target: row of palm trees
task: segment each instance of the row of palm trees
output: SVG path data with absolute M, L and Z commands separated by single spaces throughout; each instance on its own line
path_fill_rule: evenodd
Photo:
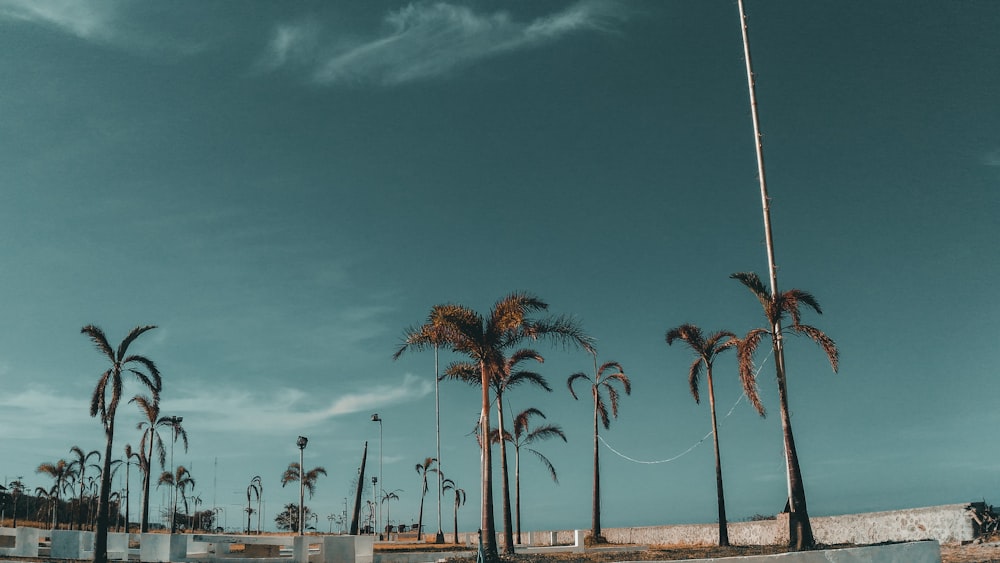
M 538 439 L 565 436 L 558 426 L 547 425 L 528 432 L 529 417 L 543 414 L 534 408 L 515 415 L 513 435 L 505 429 L 504 393 L 523 383 L 552 391 L 542 375 L 521 367 L 524 362 L 542 363 L 545 359 L 534 349 L 518 348 L 526 341 L 548 340 L 581 348 L 593 356 L 594 374 L 579 372 L 568 377 L 567 386 L 574 399 L 578 399 L 573 383 L 583 380 L 589 382 L 594 411 L 593 495 L 591 541 L 601 542 L 599 436 L 599 426 L 609 429 L 611 418 L 617 418 L 621 390 L 630 395 L 631 383 L 620 363 L 610 360 L 599 365 L 593 341 L 575 321 L 563 315 L 533 319 L 532 314 L 547 311 L 547 303 L 532 295 L 518 291 L 498 300 L 485 316 L 463 305 L 448 304 L 434 305 L 424 324 L 406 329 L 395 359 L 406 351 L 447 348 L 470 359 L 452 363 L 441 377 L 454 379 L 481 387 L 481 408 L 477 436 L 490 436 L 488 440 L 479 439 L 481 451 L 481 520 L 486 558 L 495 561 L 499 559 L 494 514 L 492 444 L 500 445 L 504 553 L 512 553 L 515 535 L 512 524 L 506 444 L 515 444 L 516 511 L 518 523 L 516 537 L 520 540 L 519 447 Z M 740 379 L 747 398 L 762 417 L 766 414 L 757 391 L 753 358 L 764 337 L 770 337 L 775 357 L 784 442 L 789 460 L 790 503 L 798 509 L 797 519 L 808 525 L 804 494 L 788 413 L 783 356 L 778 353 L 782 346 L 781 323 L 791 320 L 787 330 L 805 336 L 819 344 L 836 372 L 839 354 L 834 341 L 817 328 L 801 323 L 801 307 L 823 313 L 816 299 L 806 291 L 793 289 L 778 293 L 769 292 L 755 273 L 743 272 L 730 276 L 746 286 L 762 304 L 768 326 L 754 329 L 741 338 L 728 331 L 717 331 L 706 338 L 695 324 L 683 324 L 666 332 L 667 345 L 679 340 L 685 342 L 696 356 L 688 371 L 689 386 L 696 402 L 700 402 L 699 382 L 703 367 L 706 374 L 714 440 L 720 545 L 728 545 L 728 537 L 714 396 L 713 361 L 718 354 L 730 349 L 736 349 Z M 428 463 L 438 460 L 431 458 L 416 467 L 423 476 L 423 491 L 427 491 L 426 473 L 434 471 Z M 491 404 L 497 404 L 497 428 L 490 426 Z M 533 450 L 542 459 L 556 480 L 555 469 L 545 457 Z

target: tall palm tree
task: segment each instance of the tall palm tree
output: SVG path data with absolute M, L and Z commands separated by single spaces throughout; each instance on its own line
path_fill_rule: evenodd
M 77 512 L 77 520 L 76 525 L 78 529 L 82 530 L 84 521 L 84 487 L 86 483 L 86 470 L 88 466 L 88 462 L 92 457 L 96 457 L 100 462 L 101 456 L 99 451 L 95 450 L 85 453 L 79 446 L 73 446 L 70 451 L 73 457 L 69 465 L 69 470 L 75 480 L 79 485 L 79 492 Z M 89 467 L 99 470 L 101 468 L 94 464 L 90 464 Z
M 164 471 L 159 478 L 157 486 L 164 485 L 172 487 L 175 491 L 173 503 L 171 510 L 171 531 L 176 529 L 175 523 L 177 519 L 177 495 L 180 496 L 184 506 L 185 516 L 189 511 L 188 503 L 186 493 L 188 489 L 193 488 L 196 484 L 188 469 L 182 465 L 178 465 L 173 474 L 168 471 Z
M 520 491 L 520 465 L 519 460 L 521 447 L 524 447 L 538 458 L 546 467 L 555 483 L 559 483 L 555 468 L 548 458 L 538 451 L 529 446 L 536 442 L 557 437 L 567 442 L 565 434 L 558 425 L 548 424 L 529 429 L 529 421 L 532 416 L 538 416 L 544 419 L 545 415 L 538 408 L 529 408 L 517 414 L 513 421 L 513 433 L 505 433 L 503 438 L 514 446 L 515 468 L 515 502 L 516 524 L 516 543 L 521 544 L 521 514 Z
M 825 352 L 835 373 L 838 369 L 839 353 L 833 340 L 817 328 L 801 323 L 800 305 L 805 305 L 821 315 L 822 311 L 814 296 L 804 290 L 792 289 L 777 294 L 768 290 L 754 272 L 732 273 L 731 278 L 738 280 L 755 295 L 763 307 L 768 326 L 751 330 L 738 344 L 737 351 L 741 380 L 748 398 L 762 416 L 766 413 L 758 397 L 753 367 L 753 356 L 761 340 L 768 334 L 771 338 L 779 397 L 780 414 L 783 433 L 789 496 L 788 498 L 790 545 L 797 549 L 809 549 L 816 545 L 809 520 L 803 481 L 796 451 L 788 408 L 786 374 L 783 351 L 782 322 L 788 317 L 792 324 L 785 328 L 794 333 L 807 336 L 819 345 Z
M 599 464 L 598 421 L 608 430 L 610 423 L 610 419 L 607 406 L 601 391 L 606 390 L 611 407 L 611 413 L 615 419 L 618 415 L 619 392 L 612 383 L 617 381 L 622 387 L 626 394 L 630 394 L 631 388 L 630 380 L 625 374 L 621 365 L 613 361 L 606 362 L 598 367 L 596 353 L 593 353 L 595 370 L 593 379 L 582 372 L 573 373 L 567 380 L 567 384 L 574 399 L 578 399 L 573 387 L 574 382 L 581 379 L 590 382 L 594 406 L 594 418 L 593 422 L 594 438 L 593 489 L 591 542 L 596 543 L 606 543 L 606 539 L 601 535 L 600 508 L 600 479 Z
M 136 429 L 142 431 L 139 450 L 139 460 L 142 477 L 142 498 L 141 509 L 140 530 L 143 534 L 149 531 L 150 490 L 152 479 L 153 456 L 155 450 L 161 471 L 165 469 L 166 459 L 166 450 L 164 442 L 159 434 L 160 429 L 169 429 L 173 443 L 180 440 L 186 453 L 188 449 L 188 438 L 180 418 L 175 416 L 160 416 L 160 409 L 158 397 L 154 398 L 139 394 L 129 400 L 138 406 L 145 419 L 137 424 Z
M 403 343 L 393 356 L 394 360 L 398 359 L 408 346 L 417 344 L 428 345 L 432 347 L 434 352 L 435 392 L 435 419 L 436 453 L 438 464 L 437 482 L 438 486 L 437 505 L 437 523 L 438 527 L 435 539 L 436 544 L 444 543 L 444 536 L 442 528 L 442 521 L 441 498 L 443 494 L 443 480 L 440 438 L 440 395 L 439 348 L 447 343 L 443 326 L 441 322 L 441 310 L 433 307 L 425 324 L 418 327 L 409 327 L 404 332 Z
M 500 445 L 502 497 L 502 507 L 504 531 L 504 553 L 513 553 L 514 537 L 511 516 L 510 489 L 506 445 L 506 440 L 500 440 L 496 437 L 508 435 L 504 427 L 506 419 L 503 408 L 504 392 L 523 383 L 530 383 L 550 392 L 552 391 L 544 377 L 535 372 L 517 369 L 521 363 L 531 359 L 541 364 L 545 360 L 538 352 L 528 349 L 515 351 L 509 358 L 505 358 L 500 362 L 502 369 L 494 375 L 491 384 L 497 406 L 498 430 L 490 433 L 491 439 Z M 449 366 L 444 376 L 459 379 L 476 386 L 480 384 L 477 366 L 469 362 L 456 362 Z
M 584 334 L 576 322 L 567 317 L 551 317 L 543 319 L 531 319 L 530 315 L 547 309 L 548 305 L 537 297 L 524 293 L 513 293 L 498 301 L 486 317 L 471 309 L 460 305 L 435 305 L 433 314 L 438 321 L 443 339 L 452 350 L 468 356 L 479 369 L 481 385 L 481 406 L 479 427 L 481 435 L 488 436 L 490 428 L 490 401 L 489 390 L 492 379 L 503 370 L 504 351 L 515 348 L 524 340 L 552 339 L 581 346 L 588 351 L 593 350 L 591 339 Z M 481 491 L 482 495 L 481 526 L 485 542 L 484 548 L 487 561 L 492 562 L 499 560 L 493 511 L 492 471 L 492 455 L 489 440 L 481 440 Z M 431 345 L 423 340 L 402 345 L 400 352 L 410 348 L 419 350 Z
M 13 505 L 13 527 L 17 529 L 17 514 L 18 500 L 24 491 L 25 487 L 20 478 L 9 483 Z
M 421 498 L 418 515 L 417 534 L 417 542 L 421 541 L 422 535 L 422 520 L 425 496 L 428 490 L 428 473 L 439 473 L 439 470 L 434 466 L 437 461 L 435 458 L 427 457 L 423 462 L 415 465 L 416 472 L 422 477 Z
M 51 477 L 54 480 L 53 487 L 46 491 L 46 497 L 53 499 L 52 526 L 53 530 L 57 529 L 58 524 L 57 515 L 61 499 L 61 494 L 63 491 L 70 490 L 70 485 L 72 474 L 68 462 L 64 459 L 60 459 L 53 463 L 46 462 L 39 465 L 36 469 L 36 473 L 42 473 Z
M 162 385 L 160 374 L 154 363 L 143 355 L 128 354 L 128 348 L 140 335 L 156 327 L 150 325 L 134 327 L 118 346 L 117 351 L 112 348 L 102 330 L 94 325 L 86 325 L 80 331 L 89 337 L 98 350 L 103 354 L 110 364 L 100 377 L 91 399 L 90 414 L 93 418 L 99 416 L 105 432 L 106 441 L 98 505 L 98 512 L 94 554 L 94 563 L 107 563 L 108 502 L 111 488 L 110 469 L 114 437 L 115 419 L 123 388 L 123 372 L 131 375 L 158 400 Z
M 309 498 L 312 499 L 315 492 L 316 483 L 320 474 L 327 475 L 325 468 L 321 467 L 316 467 L 304 473 L 298 462 L 291 462 L 282 475 L 281 480 L 282 487 L 289 483 L 302 481 L 302 485 L 309 493 Z M 299 517 L 296 513 L 296 523 Z M 300 531 L 297 526 L 294 531 Z M 304 515 L 301 520 L 306 520 Z M 304 523 L 302 528 L 304 531 Z
M 454 543 L 459 544 L 458 527 L 457 512 L 460 506 L 464 505 L 466 501 L 466 492 L 462 489 L 456 487 L 454 481 L 450 479 L 445 479 L 443 482 L 443 490 L 454 490 Z
M 708 389 L 714 447 L 718 510 L 719 536 L 719 546 L 729 546 L 728 530 L 725 505 L 714 392 L 713 373 L 713 365 L 716 355 L 735 346 L 737 342 L 735 334 L 727 331 L 717 331 L 705 339 L 700 328 L 692 324 L 683 324 L 667 331 L 665 338 L 668 345 L 679 339 L 685 342 L 697 356 L 690 366 L 688 376 L 689 386 L 696 403 L 700 403 L 699 388 L 699 378 L 704 364 Z

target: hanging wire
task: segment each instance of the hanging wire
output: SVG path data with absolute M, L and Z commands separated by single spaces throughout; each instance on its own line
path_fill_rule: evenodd
M 607 443 L 602 436 L 598 435 L 598 439 L 612 452 L 620 457 L 633 463 L 646 464 L 659 464 L 672 462 L 688 454 L 712 436 L 713 432 L 709 431 L 706 435 L 682 452 L 670 458 L 666 459 L 651 461 L 638 460 L 628 456 L 620 452 Z M 736 408 L 746 395 L 741 393 L 733 405 L 719 424 L 720 425 L 733 414 Z M 773 353 L 773 348 L 770 354 L 765 358 L 755 372 L 754 377 L 755 381 L 766 363 L 768 359 Z

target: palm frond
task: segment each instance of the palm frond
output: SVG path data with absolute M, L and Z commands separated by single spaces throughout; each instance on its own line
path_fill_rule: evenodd
M 589 381 L 593 383 L 591 379 L 588 376 L 581 372 L 578 372 L 571 375 L 567 380 L 567 384 L 568 388 L 574 399 L 579 400 L 573 388 L 573 382 L 579 379 L 583 379 Z
M 565 443 L 567 440 L 566 436 L 560 426 L 548 424 L 537 427 L 527 434 L 527 435 L 521 444 L 527 444 L 556 437 L 561 438 Z
M 702 334 L 700 328 L 690 323 L 686 323 L 669 330 L 666 334 L 665 338 L 667 345 L 672 345 L 673 341 L 677 339 L 683 340 L 694 350 L 699 351 L 705 347 Z
M 477 364 L 465 361 L 458 361 L 450 364 L 446 368 L 441 376 L 442 380 L 447 379 L 459 380 L 473 386 L 480 386 L 482 382 L 480 368 Z
M 528 426 L 530 417 L 533 416 L 539 416 L 544 419 L 545 415 L 539 409 L 532 407 L 518 413 L 513 420 L 514 435 L 520 437 L 526 430 Z
M 113 349 L 108 342 L 107 338 L 102 329 L 94 325 L 86 325 L 81 329 L 81 333 L 85 334 L 89 337 L 100 352 L 106 356 L 109 360 L 113 362 L 116 360 Z
M 621 383 L 626 394 L 630 396 L 631 390 L 631 384 L 629 379 L 621 370 L 621 366 L 616 363 L 615 364 L 620 371 L 604 377 L 604 381 L 611 389 L 610 385 L 613 381 L 617 381 Z
M 822 331 L 810 325 L 796 324 L 789 328 L 794 332 L 804 334 L 818 344 L 825 352 L 835 373 L 838 371 L 839 363 L 839 352 L 834 341 Z
M 121 363 L 126 363 L 125 356 L 128 348 L 139 336 L 148 331 L 157 327 L 153 325 L 147 325 L 145 326 L 138 326 L 132 329 L 120 344 L 115 359 Z
M 704 361 L 702 357 L 697 357 L 690 366 L 688 377 L 690 390 L 697 404 L 700 404 L 699 387 L 701 368 Z
M 598 412 L 600 420 L 605 429 L 608 429 L 610 425 L 610 419 L 608 413 L 607 407 L 602 399 L 596 402 L 596 408 Z M 596 394 L 596 387 L 594 391 Z
M 509 375 L 501 384 L 501 391 L 507 390 L 523 383 L 529 383 L 541 388 L 551 393 L 552 389 L 543 376 L 535 372 L 525 371 L 517 371 Z
M 108 381 L 112 376 L 112 371 L 109 370 L 104 372 L 99 380 L 91 397 L 90 416 L 93 417 L 100 414 L 102 421 L 105 417 L 105 395 Z
M 770 334 L 766 329 L 753 329 L 742 339 L 737 343 L 737 353 L 740 379 L 748 399 L 761 416 L 766 416 L 766 411 L 760 400 L 754 370 L 753 356 L 760 342 L 765 334 Z
M 758 299 L 766 311 L 769 309 L 772 298 L 770 291 L 764 285 L 756 273 L 752 272 L 740 272 L 729 275 L 731 279 L 735 279 L 739 281 L 751 291 Z
M 162 389 L 162 380 L 160 372 L 154 362 L 144 356 L 138 355 L 130 355 L 123 361 L 123 365 L 131 363 L 138 363 L 143 365 L 149 373 L 148 376 L 137 370 L 133 369 L 129 369 L 146 387 L 150 388 L 151 392 L 156 396 Z
M 804 304 L 811 308 L 818 314 L 822 314 L 822 310 L 816 298 L 810 293 L 806 291 L 797 289 L 792 289 L 782 293 L 781 296 L 784 310 L 787 311 L 792 318 L 794 324 L 799 324 L 800 320 L 800 305 Z
M 528 451 L 534 454 L 543 464 L 549 472 L 554 482 L 558 483 L 558 479 L 556 471 L 553 465 L 548 458 L 541 453 L 528 447 Z

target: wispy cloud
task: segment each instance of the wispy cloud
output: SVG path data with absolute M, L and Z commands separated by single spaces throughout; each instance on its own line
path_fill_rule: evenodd
M 0 17 L 51 26 L 84 39 L 107 39 L 111 34 L 111 25 L 114 18 L 116 5 L 111 2 L 81 2 L 73 0 L 0 0 Z
M 610 0 L 584 0 L 556 13 L 525 22 L 517 21 L 507 12 L 479 13 L 466 6 L 442 2 L 411 4 L 384 17 L 383 24 L 385 31 L 379 36 L 347 45 L 330 46 L 321 41 L 321 29 L 313 22 L 276 26 L 262 62 L 268 70 L 290 65 L 309 68 L 318 83 L 369 82 L 391 85 L 439 76 L 482 60 L 518 50 L 533 48 L 555 41 L 571 33 L 583 31 L 611 31 L 626 13 L 620 5 Z
M 0 20 L 9 20 L 48 27 L 86 41 L 142 52 L 166 55 L 190 55 L 202 51 L 205 47 L 205 41 L 188 36 L 188 29 L 177 33 L 165 31 L 162 13 L 154 6 L 120 0 L 103 0 L 96 2 L 73 0 L 0 0 Z M 153 16 L 149 15 L 151 6 Z
M 996 167 L 1000 167 L 1000 148 L 994 150 L 989 152 L 983 157 L 983 161 L 985 165 L 990 166 Z
M 411 374 L 404 374 L 400 380 L 382 384 L 365 386 L 363 390 L 346 392 L 332 399 L 326 406 L 310 407 L 309 403 L 315 398 L 314 393 L 294 388 L 283 388 L 264 394 L 203 386 L 197 390 L 189 389 L 185 397 L 177 400 L 164 400 L 162 407 L 165 413 L 187 415 L 199 425 L 214 431 L 235 431 L 265 435 L 285 433 L 304 429 L 343 415 L 376 410 L 397 404 L 419 400 L 433 392 L 433 383 Z

